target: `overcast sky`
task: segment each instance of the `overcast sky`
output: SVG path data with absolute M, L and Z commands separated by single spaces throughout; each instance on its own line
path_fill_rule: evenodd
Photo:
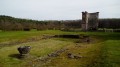
M 81 19 L 82 15 L 81 17 L 81 13 L 82 11 L 95 12 L 100 12 L 100 16 L 98 17 L 103 18 L 120 18 L 120 0 L 0 0 L 0 15 L 6 15 L 15 17 L 20 18 L 25 18 L 37 20 L 70 20 Z

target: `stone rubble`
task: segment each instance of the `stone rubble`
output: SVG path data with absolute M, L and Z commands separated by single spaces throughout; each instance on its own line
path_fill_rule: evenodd
M 73 54 L 71 53 L 69 53 L 67 54 L 68 58 L 74 59 L 78 59 L 82 58 L 82 56 Z

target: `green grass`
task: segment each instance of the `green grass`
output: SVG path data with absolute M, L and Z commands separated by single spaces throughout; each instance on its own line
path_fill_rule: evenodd
M 75 53 L 81 53 L 81 55 L 85 57 L 79 60 L 71 60 L 66 57 L 66 53 L 61 54 L 61 56 L 56 58 L 53 58 L 51 62 L 45 65 L 46 66 L 68 67 L 72 66 L 70 67 L 120 67 L 120 58 L 119 60 L 120 54 L 120 33 L 112 32 L 113 33 L 107 32 L 68 32 L 56 30 L 52 30 L 38 31 L 33 30 L 31 31 L 8 31 L 4 32 L 0 31 L 0 45 L 2 45 L 2 43 L 10 43 L 13 41 L 24 41 L 30 38 L 39 38 L 43 36 L 44 35 L 48 35 L 65 34 L 81 34 L 90 35 L 93 39 L 91 40 L 93 40 L 91 44 L 81 43 L 78 44 L 84 47 L 80 48 L 75 47 L 75 43 L 77 39 L 58 38 L 55 38 L 42 40 L 30 42 L 27 42 L 19 44 L 9 46 L 5 45 L 3 45 L 5 46 L 0 48 L 0 67 L 21 67 L 21 66 L 25 67 L 26 64 L 31 61 L 37 58 L 42 56 L 42 57 L 54 51 L 58 50 L 62 48 L 67 48 L 71 49 L 68 51 Z M 29 59 L 22 59 L 22 60 L 18 58 L 17 57 L 19 53 L 18 54 L 17 48 L 23 45 L 28 45 L 32 47 L 31 51 L 30 52 L 30 57 L 27 58 Z M 38 64 L 39 66 L 39 63 Z
M 119 35 L 118 38 L 120 36 L 119 33 L 112 33 L 98 32 L 67 32 L 56 30 L 48 30 L 42 31 L 38 31 L 32 30 L 34 31 L 4 31 L 6 32 L 0 31 L 0 42 L 2 42 L 14 40 L 18 40 L 25 39 L 29 38 L 33 36 L 40 36 L 44 34 L 45 35 L 50 34 L 48 35 L 62 34 L 85 34 L 89 35 L 102 36 L 108 37 L 112 35 L 112 36 L 116 36 Z
M 48 66 L 55 67 L 90 67 L 90 66 L 95 59 L 97 59 L 96 56 L 97 56 L 100 49 L 98 48 L 100 48 L 98 44 L 97 43 L 98 42 L 100 41 L 96 41 L 96 43 L 95 42 L 88 45 L 87 43 L 78 43 L 78 45 L 74 45 L 76 44 L 74 43 L 66 47 L 66 48 L 70 49 L 68 50 L 64 53 L 60 55 L 62 56 L 53 59 L 52 61 L 42 67 L 50 67 Z M 79 52 L 82 57 L 83 55 L 83 58 L 77 59 L 73 59 L 67 58 L 67 53 L 71 53 L 79 55 Z M 81 47 L 76 47 L 76 46 L 80 46 Z
M 103 67 L 120 67 L 120 58 L 119 60 L 120 56 L 120 48 L 119 50 L 120 46 L 120 40 L 108 40 L 104 42 L 103 45 L 103 52 L 102 50 L 103 54 L 102 55 L 103 59 L 103 63 L 100 65 L 103 65 Z
M 26 60 L 22 60 L 18 58 L 17 59 L 17 54 L 19 54 L 17 50 L 17 47 L 26 45 L 27 46 L 28 45 L 32 47 L 30 54 L 31 56 L 35 58 L 43 56 L 48 54 L 58 49 L 60 49 L 67 45 L 71 44 L 73 42 L 68 42 L 51 39 L 47 39 L 49 40 L 42 40 L 40 41 L 27 43 L 21 44 L 15 46 L 5 47 L 0 49 L 1 54 L 0 55 L 0 63 L 1 61 L 0 65 L 1 64 L 6 67 L 7 67 L 11 66 L 9 67 L 16 66 L 21 66 L 25 64 L 24 61 L 28 62 L 31 58 L 30 57 L 28 61 L 28 59 Z
M 91 60 L 93 61 L 89 64 L 87 65 L 90 67 L 120 67 L 120 58 L 119 60 L 120 54 L 120 48 L 119 50 L 120 46 L 120 33 L 106 33 L 102 32 L 97 34 L 89 33 L 90 34 L 95 36 L 100 40 L 102 41 L 98 43 L 99 44 L 95 46 L 99 46 L 95 48 L 99 49 L 94 52 L 95 54 L 96 52 L 95 58 L 94 56 L 94 60 Z
M 39 31 L 34 30 L 30 31 L 4 31 L 6 32 L 0 31 L 0 42 L 3 42 L 15 40 L 20 40 L 29 38 L 37 36 L 45 35 L 49 35 L 62 34 L 75 34 L 75 32 L 65 32 L 57 30 L 49 30 Z

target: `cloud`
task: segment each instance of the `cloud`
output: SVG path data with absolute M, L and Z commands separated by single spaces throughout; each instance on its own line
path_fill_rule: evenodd
M 3 14 L 12 16 L 16 17 L 27 18 L 41 20 L 66 20 L 77 19 L 81 19 L 81 12 L 83 11 L 94 12 L 98 12 L 99 10 L 100 14 L 100 18 L 109 18 L 113 17 L 118 18 L 120 14 L 120 6 L 119 8 L 120 4 L 120 1 L 118 0 L 0 0 L 0 12 L 1 10 L 0 14 Z

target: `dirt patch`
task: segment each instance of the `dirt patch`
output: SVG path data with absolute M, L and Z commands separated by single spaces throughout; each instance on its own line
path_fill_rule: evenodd
M 80 38 L 80 35 L 56 35 L 53 37 L 64 38 L 78 38 L 76 39 Z
M 74 43 L 87 43 L 87 44 L 91 43 L 92 39 L 90 36 L 82 36 Z
M 82 39 L 82 41 L 86 42 L 90 42 L 90 36 L 86 35 L 56 35 L 52 37 L 61 38 L 73 38 L 78 39 Z

